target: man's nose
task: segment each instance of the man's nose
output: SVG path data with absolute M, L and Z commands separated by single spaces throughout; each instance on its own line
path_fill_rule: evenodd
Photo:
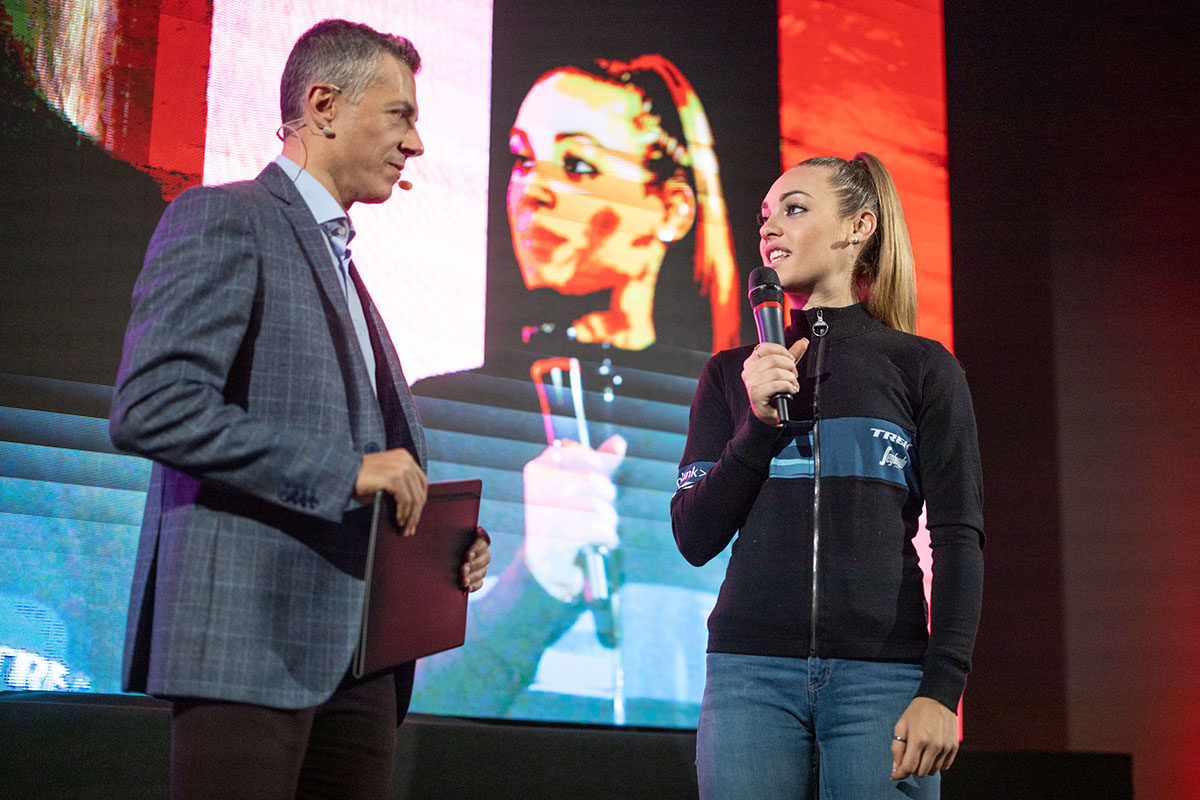
M 424 151 L 423 142 L 415 126 L 409 132 L 402 141 L 401 146 L 402 152 L 408 157 L 416 157 L 422 155 Z

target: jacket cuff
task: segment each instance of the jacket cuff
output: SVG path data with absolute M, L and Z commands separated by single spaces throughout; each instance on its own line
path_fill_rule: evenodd
M 923 676 L 916 696 L 929 697 L 936 700 L 951 710 L 956 712 L 964 689 L 967 673 L 959 665 L 948 659 L 938 656 L 930 656 L 925 659 L 923 666 Z
M 730 454 L 747 466 L 761 473 L 766 473 L 775 454 L 780 437 L 786 430 L 786 426 L 770 426 L 759 419 L 752 410 L 748 410 L 745 418 L 735 432 L 728 446 Z

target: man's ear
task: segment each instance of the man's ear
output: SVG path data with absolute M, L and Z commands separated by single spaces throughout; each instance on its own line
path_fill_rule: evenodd
M 666 182 L 661 193 L 665 209 L 664 219 L 657 238 L 666 243 L 677 241 L 685 236 L 692 226 L 696 217 L 696 198 L 693 190 L 686 180 L 674 176 Z
M 311 117 L 315 132 L 324 132 L 332 129 L 330 125 L 336 115 L 336 109 L 335 98 L 338 92 L 332 85 L 325 83 L 314 83 L 307 86 L 306 97 L 307 109 Z M 325 133 L 326 137 L 331 134 Z

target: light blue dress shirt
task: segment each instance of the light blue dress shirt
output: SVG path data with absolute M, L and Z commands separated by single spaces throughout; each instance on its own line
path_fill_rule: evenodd
M 289 158 L 281 154 L 275 160 L 295 185 L 318 224 L 325 233 L 330 256 L 340 275 L 349 312 L 367 369 L 372 390 L 377 392 L 375 380 L 375 360 L 365 315 L 358 293 L 354 288 L 348 274 L 351 252 L 348 245 L 355 232 L 347 214 L 330 193 L 319 181 Z

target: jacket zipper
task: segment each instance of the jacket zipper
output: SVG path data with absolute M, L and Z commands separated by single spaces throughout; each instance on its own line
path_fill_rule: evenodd
M 812 545 L 812 570 L 810 632 L 810 657 L 815 657 L 817 653 L 818 592 L 819 587 L 818 574 L 818 560 L 820 537 L 820 527 L 819 523 L 821 462 L 819 422 L 819 409 L 820 377 L 822 373 L 825 337 L 830 326 L 823 320 L 823 311 L 817 308 L 817 318 L 811 327 L 812 332 L 817 339 L 814 368 L 814 380 L 812 405 L 813 423 L 814 479 Z

